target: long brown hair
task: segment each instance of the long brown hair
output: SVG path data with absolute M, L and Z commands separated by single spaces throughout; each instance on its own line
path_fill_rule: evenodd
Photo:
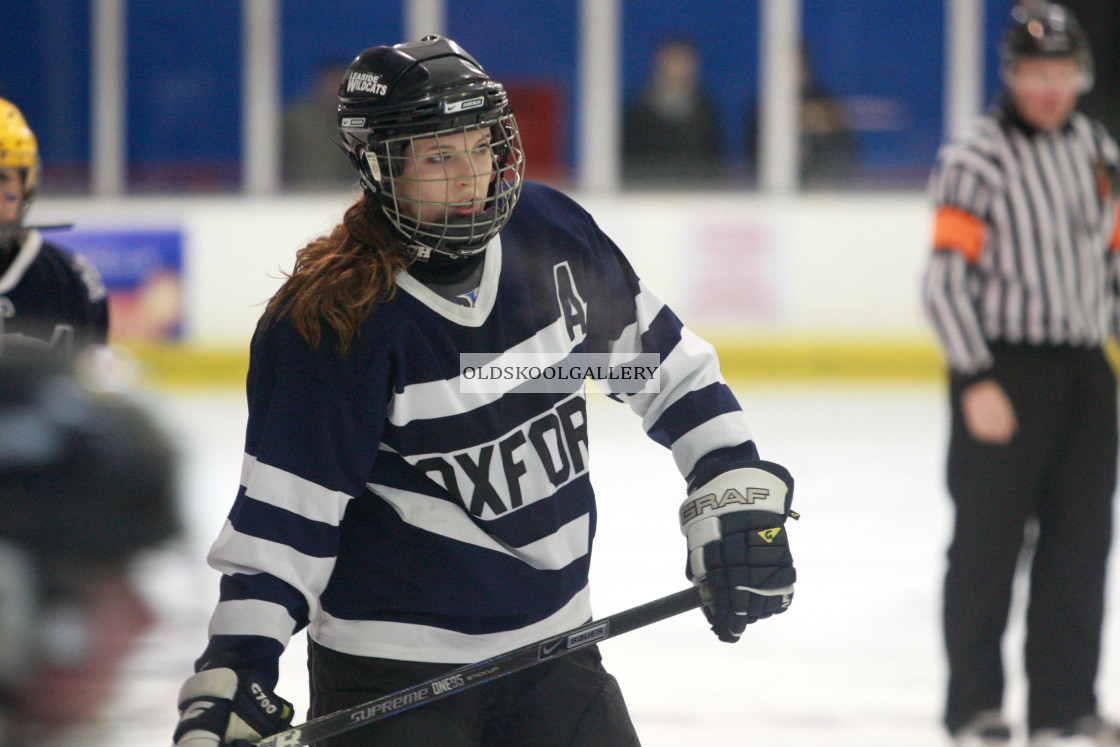
M 376 304 L 391 299 L 396 291 L 395 273 L 411 263 L 412 257 L 391 231 L 375 199 L 365 194 L 348 208 L 342 221 L 328 234 L 312 241 L 297 252 L 295 266 L 277 293 L 270 299 L 264 314 L 265 323 L 287 313 L 297 331 L 312 348 L 317 347 L 322 335 L 321 324 L 326 323 L 336 334 L 339 354 L 346 354 L 362 323 Z

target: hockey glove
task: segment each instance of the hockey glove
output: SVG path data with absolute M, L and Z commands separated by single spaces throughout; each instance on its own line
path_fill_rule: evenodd
M 179 695 L 180 718 L 174 736 L 174 747 L 210 747 L 233 744 L 246 745 L 261 738 L 289 728 L 293 717 L 293 707 L 249 674 L 239 674 L 228 668 L 216 668 L 199 672 L 188 679 L 181 688 Z
M 793 480 L 787 470 L 776 464 L 759 460 L 723 466 L 717 474 L 697 468 L 688 497 L 680 509 L 680 523 L 688 545 L 687 577 L 701 590 L 705 614 L 721 641 L 736 642 L 748 623 L 786 611 L 792 600 L 796 575 L 784 525 L 787 516 L 798 517 L 790 509 L 793 493 Z

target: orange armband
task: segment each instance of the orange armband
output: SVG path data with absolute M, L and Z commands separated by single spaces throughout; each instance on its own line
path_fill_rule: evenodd
M 934 250 L 958 251 L 971 265 L 977 261 L 984 242 L 986 227 L 983 221 L 974 215 L 959 208 L 948 206 L 943 206 L 937 209 L 934 228 Z
M 1117 205 L 1117 212 L 1115 226 L 1109 244 L 1110 251 L 1114 253 L 1120 252 L 1120 202 Z

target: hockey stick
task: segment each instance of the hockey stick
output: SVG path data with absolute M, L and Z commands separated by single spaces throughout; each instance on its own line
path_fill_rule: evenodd
M 701 600 L 698 588 L 690 588 L 586 624 L 563 634 L 545 639 L 476 663 L 468 664 L 447 673 L 353 707 L 328 714 L 255 742 L 256 747 L 299 747 L 341 734 L 510 674 L 565 655 L 575 650 L 642 627 L 699 607 Z

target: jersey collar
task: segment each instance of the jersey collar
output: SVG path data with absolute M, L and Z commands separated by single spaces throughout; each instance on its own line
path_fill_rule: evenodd
M 471 307 L 461 305 L 440 295 L 426 286 L 404 269 L 397 276 L 397 286 L 446 319 L 462 326 L 479 327 L 486 321 L 495 303 L 501 268 L 501 235 L 494 237 L 486 248 L 482 274 L 480 281 L 475 305 Z
M 38 230 L 33 229 L 28 231 L 26 237 L 17 251 L 16 257 L 0 278 L 0 294 L 6 293 L 14 288 L 22 279 L 28 268 L 39 255 L 42 244 L 41 235 Z

